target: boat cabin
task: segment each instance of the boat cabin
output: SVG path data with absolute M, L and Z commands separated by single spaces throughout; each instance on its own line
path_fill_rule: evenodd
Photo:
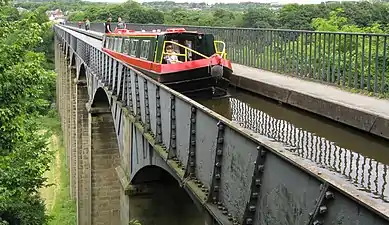
M 168 64 L 164 57 L 168 54 L 166 51 L 166 46 L 171 45 L 179 61 L 185 62 L 202 59 L 206 59 L 215 54 L 219 54 L 222 58 L 226 59 L 225 46 L 224 42 L 214 40 L 214 36 L 211 34 L 205 34 L 194 31 L 187 31 L 183 28 L 176 28 L 172 29 L 168 29 L 164 32 L 157 30 L 153 30 L 152 32 L 128 30 L 124 29 L 117 30 L 113 33 L 105 34 L 103 41 L 103 48 L 132 57 L 160 64 Z M 218 52 L 218 46 L 222 50 Z

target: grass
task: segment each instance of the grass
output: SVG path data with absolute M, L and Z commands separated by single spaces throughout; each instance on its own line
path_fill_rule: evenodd
M 48 184 L 53 184 L 40 190 L 42 198 L 45 199 L 47 213 L 50 217 L 49 225 L 76 225 L 76 206 L 74 201 L 70 197 L 70 188 L 69 173 L 66 164 L 66 158 L 65 151 L 62 139 L 62 133 L 60 123 L 58 118 L 55 114 L 49 117 L 42 117 L 39 121 L 44 130 L 50 131 L 51 135 L 49 142 L 49 148 L 55 152 L 55 156 L 49 171 L 45 174 L 48 179 Z

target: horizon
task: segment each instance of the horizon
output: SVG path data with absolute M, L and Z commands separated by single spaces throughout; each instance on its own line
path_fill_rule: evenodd
M 238 1 L 234 0 L 206 0 L 208 1 L 202 0 L 172 0 L 173 2 L 178 3 L 204 3 L 211 4 L 222 3 L 226 4 L 237 3 L 237 4 L 246 2 L 263 3 L 285 4 L 320 4 L 321 2 L 325 2 L 325 0 L 242 0 Z M 128 1 L 126 0 L 104 0 L 106 1 L 98 0 L 84 0 L 86 1 L 93 2 L 97 2 L 118 3 L 122 3 Z M 140 3 L 151 2 L 165 2 L 165 0 L 135 0 L 135 1 Z M 360 0 L 339 0 L 340 2 L 351 1 L 362 1 Z M 326 1 L 329 2 L 328 0 Z

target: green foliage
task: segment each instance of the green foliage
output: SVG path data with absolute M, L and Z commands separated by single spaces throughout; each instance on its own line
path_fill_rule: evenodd
M 133 1 L 129 1 L 122 4 L 100 5 L 95 5 L 91 6 L 84 10 L 76 11 L 70 14 L 68 20 L 73 21 L 82 21 L 86 18 L 88 18 L 92 21 L 106 21 L 108 17 L 112 17 L 114 22 L 120 16 L 123 21 L 133 23 L 152 23 L 157 24 L 164 23 L 164 16 L 162 12 L 158 10 L 143 7 L 138 3 Z
M 53 168 L 54 172 L 57 172 L 59 177 L 59 183 L 53 185 L 59 185 L 55 195 L 52 209 L 50 212 L 50 219 L 47 225 L 76 225 L 77 220 L 76 217 L 76 207 L 75 202 L 70 197 L 70 182 L 68 170 L 68 166 L 66 164 L 66 158 L 65 151 L 62 138 L 62 132 L 59 118 L 55 111 L 50 111 L 48 115 L 44 117 L 40 120 L 42 127 L 45 127 L 50 130 L 54 138 L 52 138 L 52 146 L 56 149 L 51 149 L 59 155 L 59 160 L 54 163 L 54 167 L 57 167 L 56 163 L 59 163 L 59 167 L 57 171 L 57 169 Z
M 37 132 L 39 127 L 34 118 L 39 112 L 44 113 L 49 104 L 55 78 L 54 72 L 43 69 L 46 59 L 44 54 L 35 51 L 42 44 L 43 38 L 50 27 L 42 10 L 21 15 L 12 7 L 1 1 L 0 16 L 0 224 L 40 225 L 47 223 L 44 204 L 39 195 L 38 191 L 45 183 L 43 175 L 52 159 L 52 152 L 47 149 L 46 134 Z M 9 12 L 13 13 L 10 18 Z
M 273 28 L 278 27 L 278 23 L 277 18 L 275 14 L 271 9 L 263 7 L 258 8 L 250 9 L 244 13 L 243 17 L 243 21 L 244 21 L 242 25 L 244 27 L 265 28 Z

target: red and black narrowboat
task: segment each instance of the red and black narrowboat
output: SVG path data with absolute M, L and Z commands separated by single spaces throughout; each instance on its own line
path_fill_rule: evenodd
M 225 43 L 221 41 L 215 41 L 213 34 L 206 34 L 193 31 L 187 31 L 181 27 L 175 29 L 168 29 L 162 33 L 160 30 L 154 30 L 149 32 L 128 30 L 124 29 L 116 30 L 112 33 L 105 34 L 103 40 L 103 51 L 120 60 L 136 68 L 147 75 L 175 90 L 190 97 L 226 96 L 232 72 L 231 62 L 226 59 L 226 52 Z

